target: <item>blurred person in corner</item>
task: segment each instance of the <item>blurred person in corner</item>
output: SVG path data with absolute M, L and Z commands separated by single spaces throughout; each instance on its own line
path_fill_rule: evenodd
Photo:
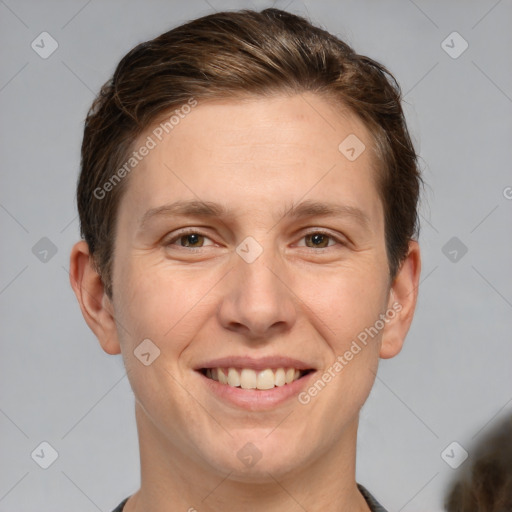
M 512 414 L 503 420 L 470 450 L 470 456 L 462 467 L 455 481 L 451 484 L 445 500 L 445 511 L 450 512 L 512 512 Z

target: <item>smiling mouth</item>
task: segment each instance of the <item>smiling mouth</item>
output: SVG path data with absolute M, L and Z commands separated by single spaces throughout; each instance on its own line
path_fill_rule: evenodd
M 268 390 L 277 387 L 288 385 L 310 373 L 314 369 L 300 370 L 293 368 L 277 368 L 273 369 L 269 368 L 259 371 L 248 368 L 222 368 L 204 368 L 199 371 L 206 377 L 227 386 L 249 390 Z

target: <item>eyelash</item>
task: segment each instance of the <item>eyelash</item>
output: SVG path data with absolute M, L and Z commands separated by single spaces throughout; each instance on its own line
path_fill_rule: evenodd
M 167 247 L 172 246 L 176 241 L 185 236 L 191 234 L 196 234 L 202 236 L 209 239 L 209 237 L 204 233 L 195 229 L 186 229 L 176 234 L 169 240 L 163 244 Z M 326 236 L 335 241 L 342 246 L 348 245 L 341 239 L 333 235 L 329 232 L 320 230 L 312 230 L 302 235 L 301 240 L 307 236 L 315 234 Z M 181 246 L 176 246 L 180 249 L 185 249 L 191 252 L 194 252 L 203 249 L 204 247 L 193 248 Z M 306 249 L 311 249 L 318 252 L 318 248 L 310 247 L 303 247 Z M 319 249 L 329 249 L 334 246 L 329 246 L 327 247 L 320 247 Z

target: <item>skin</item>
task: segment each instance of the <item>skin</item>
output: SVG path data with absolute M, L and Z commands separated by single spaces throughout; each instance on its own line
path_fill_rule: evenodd
M 134 395 L 141 457 L 141 489 L 127 501 L 126 512 L 177 510 L 218 511 L 369 511 L 355 484 L 355 452 L 359 411 L 371 391 L 380 358 L 391 358 L 400 352 L 414 314 L 420 273 L 419 244 L 411 240 L 408 254 L 394 281 L 390 283 L 385 244 L 383 207 L 376 187 L 371 138 L 363 123 L 349 112 L 335 111 L 324 98 L 310 94 L 199 103 L 133 171 L 119 208 L 113 271 L 113 301 L 107 297 L 84 240 L 73 246 L 70 269 L 71 281 L 85 319 L 108 354 L 122 353 Z M 320 373 L 346 352 L 359 333 L 376 322 L 396 302 L 402 308 L 356 356 L 305 406 L 293 398 L 267 411 L 252 411 L 227 404 L 209 391 L 194 369 L 199 362 L 225 356 L 288 356 L 308 362 Z M 142 229 L 139 222 L 148 210 L 179 199 L 220 202 L 235 213 L 222 219 L 169 216 L 151 219 Z M 350 216 L 288 218 L 281 216 L 285 206 L 305 199 L 358 207 L 369 219 L 366 227 Z M 160 348 L 160 357 L 146 367 L 132 354 L 135 348 L 148 337 Z M 337 148 L 349 134 L 356 134 L 367 148 L 355 161 L 349 161 Z M 235 250 L 250 235 L 264 250 L 254 262 L 248 264 Z M 254 443 L 262 457 L 253 467 L 245 467 L 236 454 L 248 442 Z M 177 230 L 186 227 L 196 228 L 200 238 L 178 237 Z M 315 246 L 310 235 L 320 231 L 333 235 Z M 152 130 L 140 136 L 141 145 Z

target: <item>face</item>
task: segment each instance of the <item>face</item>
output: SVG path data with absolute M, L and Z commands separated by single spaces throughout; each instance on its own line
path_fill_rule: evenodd
M 107 339 L 112 353 L 119 345 L 137 402 L 139 429 L 185 460 L 194 461 L 222 475 L 231 470 L 232 478 L 256 480 L 268 472 L 276 476 L 314 463 L 356 431 L 358 414 L 374 382 L 379 356 L 390 357 L 400 350 L 408 325 L 389 277 L 385 243 L 383 206 L 376 186 L 371 137 L 362 122 L 348 112 L 336 112 L 325 100 L 312 94 L 200 103 L 159 142 L 151 128 L 139 138 L 141 146 L 150 135 L 157 143 L 132 172 L 118 211 L 117 232 L 114 251 L 112 312 L 117 328 L 98 337 Z M 358 139 L 354 152 L 341 144 L 350 134 Z

